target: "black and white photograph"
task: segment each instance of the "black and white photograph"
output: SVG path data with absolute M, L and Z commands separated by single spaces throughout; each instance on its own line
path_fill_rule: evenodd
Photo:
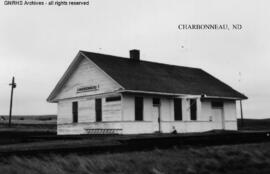
M 270 169 L 270 45 L 270 2 L 266 0 L 146 0 L 0 0 L 0 173 L 7 174 L 232 174 L 270 174 Z

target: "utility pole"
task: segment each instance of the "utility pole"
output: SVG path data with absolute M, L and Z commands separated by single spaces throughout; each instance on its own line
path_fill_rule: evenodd
M 12 79 L 12 83 L 8 84 L 11 86 L 11 92 L 10 103 L 9 118 L 9 122 L 8 126 L 11 127 L 11 121 L 12 111 L 13 97 L 13 89 L 16 88 L 15 78 L 13 76 Z
M 160 115 L 161 117 L 160 112 L 160 104 L 158 107 L 158 123 L 159 129 L 159 133 L 161 133 L 161 120 Z
M 243 115 L 242 104 L 242 100 L 240 100 L 240 107 L 241 121 L 241 126 L 243 129 L 244 124 Z

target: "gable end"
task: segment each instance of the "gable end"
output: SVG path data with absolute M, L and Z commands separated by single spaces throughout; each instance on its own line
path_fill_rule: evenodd
M 118 90 L 123 89 L 123 87 L 113 79 L 99 67 L 93 62 L 86 57 L 80 52 L 79 52 L 68 68 L 51 93 L 47 99 L 48 102 L 57 102 L 58 100 L 83 96 L 92 95 L 103 93 L 112 92 Z

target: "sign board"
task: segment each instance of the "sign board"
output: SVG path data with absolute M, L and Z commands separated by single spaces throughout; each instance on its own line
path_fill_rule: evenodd
M 92 91 L 97 91 L 99 89 L 99 85 L 92 85 L 94 86 L 90 86 L 78 87 L 77 89 L 77 93 L 87 92 Z

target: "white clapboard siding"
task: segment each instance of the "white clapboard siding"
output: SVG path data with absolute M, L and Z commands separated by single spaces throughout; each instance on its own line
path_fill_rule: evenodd
M 201 112 L 203 111 L 201 111 L 202 109 L 202 104 L 201 100 L 197 98 L 196 100 L 197 110 L 197 120 L 201 121 L 202 120 L 203 120 Z
M 183 116 L 182 114 L 183 120 L 184 121 L 189 121 L 190 119 L 190 100 L 185 98 L 183 98 L 182 101 L 182 112 Z
M 143 100 L 143 105 L 144 103 L 143 110 L 143 120 L 146 121 L 150 121 L 154 120 L 152 118 L 153 108 L 152 97 L 144 97 Z M 134 106 L 135 108 L 135 104 L 134 102 Z M 134 113 L 135 115 L 135 110 Z
M 56 97 L 56 100 L 61 100 L 61 99 L 77 97 L 82 96 L 92 95 L 106 93 L 112 92 L 120 88 L 119 84 L 118 84 L 107 75 L 101 70 L 92 62 L 86 58 L 82 58 L 81 62 L 79 63 L 77 67 L 65 83 L 60 91 Z M 86 87 L 89 86 L 99 86 L 98 90 L 77 93 L 77 89 L 80 87 Z
M 58 108 L 57 123 L 60 124 L 72 123 L 73 119 L 72 121 L 72 102 L 68 101 L 62 101 L 58 102 Z
M 204 121 L 209 121 L 213 120 L 212 110 L 211 103 L 212 102 L 207 101 L 203 101 L 201 105 L 202 109 L 200 110 L 202 111 L 201 114 L 201 120 Z
M 223 112 L 225 121 L 236 121 L 236 105 L 235 101 L 225 101 L 224 103 Z M 203 101 L 201 104 L 201 120 L 203 121 L 207 121 L 211 120 L 211 118 L 213 119 L 212 109 L 211 102 L 209 101 Z
M 88 122 L 95 122 L 95 100 L 91 99 L 86 99 L 88 100 L 84 100 L 78 101 L 78 121 L 79 123 Z
M 121 121 L 122 119 L 122 101 L 120 100 L 121 101 L 116 101 L 106 102 L 106 101 L 105 97 L 102 101 L 102 121 Z
M 135 119 L 135 105 L 134 96 L 127 95 L 123 95 L 123 121 L 134 121 Z
M 172 114 L 171 109 L 172 109 L 170 105 L 172 104 L 172 99 L 162 98 L 161 101 L 161 121 L 172 121 L 171 114 Z
M 234 101 L 228 101 L 224 102 L 224 114 L 226 117 L 225 116 L 225 121 L 228 120 L 228 121 L 237 120 L 236 115 L 237 115 L 236 112 L 236 102 Z

